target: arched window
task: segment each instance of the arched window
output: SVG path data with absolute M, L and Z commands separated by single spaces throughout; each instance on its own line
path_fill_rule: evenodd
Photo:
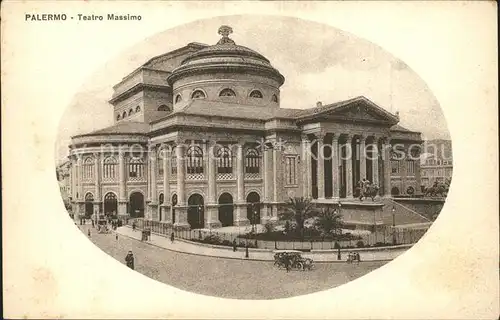
M 164 202 L 164 194 L 162 193 L 160 193 L 159 198 L 159 204 L 163 204 Z
M 83 165 L 83 178 L 86 179 L 91 179 L 93 178 L 94 166 L 94 162 L 93 158 L 89 157 L 88 157 L 84 160 Z
M 126 111 L 124 111 L 122 117 L 122 119 L 126 118 L 127 114 Z
M 166 112 L 170 111 L 170 108 L 166 105 L 160 105 L 157 110 L 160 111 L 168 111 Z
M 140 106 L 137 106 L 135 110 L 136 113 L 140 112 L 141 110 Z
M 140 178 L 144 177 L 144 163 L 143 159 L 134 157 L 130 159 L 129 164 L 129 178 Z
M 203 151 L 201 147 L 199 146 L 190 146 L 187 150 L 187 173 L 190 174 L 199 173 L 203 173 Z
M 223 146 L 217 149 L 215 154 L 217 167 L 217 173 L 231 173 L 233 172 L 232 159 L 231 151 L 227 146 Z
M 115 158 L 113 157 L 108 157 L 104 159 L 103 170 L 103 178 L 106 179 L 112 179 L 116 178 L 117 166 L 117 162 Z
M 261 158 L 260 154 L 258 150 L 254 148 L 248 148 L 245 157 L 245 173 L 259 173 L 260 171 L 260 166 Z
M 191 99 L 202 99 L 206 98 L 206 96 L 204 92 L 201 90 L 200 89 L 193 91 L 193 92 L 191 96 Z
M 120 114 L 119 114 L 116 116 L 116 120 L 119 121 L 121 118 Z
M 219 93 L 219 97 L 232 97 L 236 96 L 236 94 L 232 89 L 226 88 L 224 89 Z
M 131 116 L 133 113 L 133 109 L 131 109 L 133 108 L 129 109 L 128 116 Z
M 263 98 L 263 96 L 261 92 L 262 91 L 256 90 L 252 90 L 254 91 L 251 91 L 249 96 L 252 98 Z
M 278 98 L 276 94 L 273 94 L 272 97 L 272 102 L 278 103 Z
M 175 103 L 178 103 L 182 101 L 182 96 L 179 94 L 177 94 L 175 99 Z

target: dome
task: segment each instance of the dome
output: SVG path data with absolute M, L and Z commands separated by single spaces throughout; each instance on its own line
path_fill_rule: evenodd
M 217 44 L 207 47 L 196 52 L 184 59 L 179 67 L 173 70 L 172 74 L 167 79 L 171 85 L 176 81 L 186 75 L 205 73 L 228 72 L 235 72 L 252 73 L 266 76 L 272 78 L 281 85 L 284 83 L 284 77 L 271 65 L 269 60 L 257 52 L 244 46 L 238 45 L 230 38 L 228 34 L 232 33 L 232 28 L 228 26 L 221 26 L 218 33 L 222 35 L 222 37 Z

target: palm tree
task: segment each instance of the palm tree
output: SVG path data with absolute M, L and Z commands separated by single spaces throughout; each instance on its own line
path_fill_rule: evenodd
M 337 210 L 328 207 L 323 209 L 319 214 L 315 222 L 315 227 L 322 232 L 323 235 L 336 234 L 341 230 L 343 223 L 341 214 L 337 213 Z
M 310 200 L 310 199 L 302 197 L 295 197 L 289 199 L 286 203 L 286 208 L 280 215 L 280 220 L 295 220 L 297 228 L 303 238 L 304 226 L 305 220 L 315 215 L 317 211 L 316 210 Z

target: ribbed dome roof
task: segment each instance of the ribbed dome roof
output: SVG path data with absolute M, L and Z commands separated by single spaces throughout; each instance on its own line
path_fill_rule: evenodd
M 249 48 L 236 44 L 233 40 L 228 37 L 232 31 L 231 27 L 225 26 L 221 26 L 217 32 L 223 36 L 218 43 L 212 46 L 207 47 L 195 52 L 184 59 L 179 67 L 174 70 L 168 81 L 170 82 L 174 81 L 187 72 L 201 72 L 201 70 L 212 70 L 221 68 L 225 70 L 259 70 L 264 74 L 268 74 L 274 78 L 282 84 L 285 78 L 271 65 L 269 60 L 259 53 Z
M 241 57 L 242 56 L 250 57 L 265 61 L 265 62 L 270 63 L 269 60 L 262 55 L 255 51 L 251 49 L 241 45 L 237 45 L 233 42 L 234 43 L 230 43 L 218 44 L 205 48 L 194 53 L 182 61 L 181 65 L 182 64 L 188 63 L 198 59 L 217 56 L 217 57 L 228 56 L 228 57 L 235 56 Z

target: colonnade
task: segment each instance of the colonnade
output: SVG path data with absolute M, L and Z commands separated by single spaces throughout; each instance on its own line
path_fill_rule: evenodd
M 303 173 L 303 195 L 307 197 L 316 198 L 320 200 L 327 198 L 337 199 L 342 198 L 353 198 L 357 182 L 365 178 L 379 187 L 382 195 L 390 195 L 390 152 L 391 148 L 390 141 L 387 137 L 373 135 L 342 133 L 316 132 L 302 135 L 302 151 L 305 161 Z M 367 153 L 369 153 L 370 165 L 367 165 Z M 326 189 L 331 191 L 326 195 Z M 369 176 L 367 170 L 369 168 Z

